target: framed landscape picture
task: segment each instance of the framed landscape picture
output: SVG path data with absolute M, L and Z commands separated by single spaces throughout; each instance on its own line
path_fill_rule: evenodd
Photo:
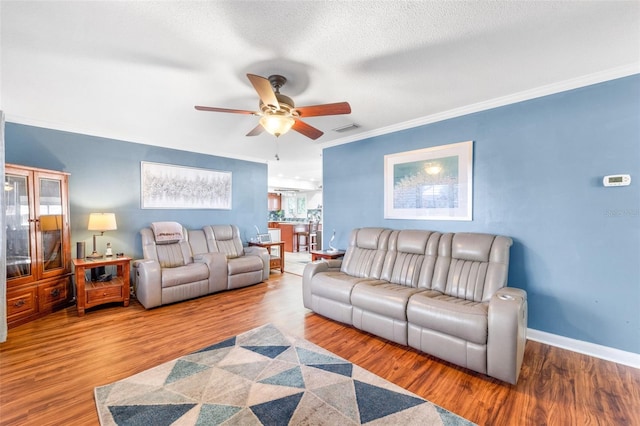
M 228 172 L 148 162 L 141 162 L 141 208 L 146 209 L 221 209 L 230 210 L 232 199 L 232 173 Z
M 384 160 L 384 217 L 388 219 L 453 220 L 472 221 L 473 163 L 473 141 L 458 143 L 393 154 L 385 155 Z

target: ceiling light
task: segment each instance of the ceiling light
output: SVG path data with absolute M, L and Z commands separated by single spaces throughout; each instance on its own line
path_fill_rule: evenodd
M 262 116 L 259 121 L 266 131 L 273 135 L 277 137 L 288 132 L 291 128 L 295 122 L 295 119 L 286 113 L 279 111 L 268 113 Z

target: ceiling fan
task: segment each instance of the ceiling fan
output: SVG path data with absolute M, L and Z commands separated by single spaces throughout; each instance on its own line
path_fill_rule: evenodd
M 296 107 L 292 99 L 280 93 L 280 89 L 287 82 L 286 78 L 280 75 L 272 75 L 267 78 L 252 74 L 246 75 L 260 97 L 259 111 L 242 110 L 202 106 L 195 106 L 195 110 L 257 115 L 261 117 L 257 126 L 249 132 L 246 136 L 255 136 L 260 134 L 265 130 L 277 137 L 292 129 L 314 140 L 323 135 L 322 131 L 304 122 L 301 118 L 332 115 L 347 114 L 351 113 L 351 108 L 348 102 L 343 102 L 310 106 Z

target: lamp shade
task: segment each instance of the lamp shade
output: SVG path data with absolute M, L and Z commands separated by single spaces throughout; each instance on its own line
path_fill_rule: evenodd
M 91 213 L 89 217 L 88 230 L 93 231 L 98 231 L 102 232 L 117 229 L 116 219 L 114 213 Z

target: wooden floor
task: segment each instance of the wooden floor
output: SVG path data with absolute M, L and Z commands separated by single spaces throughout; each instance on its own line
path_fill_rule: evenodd
M 329 320 L 305 310 L 302 305 L 301 277 L 290 274 L 272 274 L 270 281 L 258 285 L 146 311 L 135 301 L 127 308 L 116 305 L 93 308 L 81 319 L 73 307 L 9 331 L 8 341 L 0 345 L 0 425 L 98 425 L 93 393 L 94 387 L 118 380 L 266 323 L 272 323 L 287 333 L 305 338 L 445 408 L 481 425 L 640 425 L 640 370 L 597 359 L 534 342 L 527 342 L 524 363 L 518 385 L 512 386 L 440 361 L 426 355 Z

